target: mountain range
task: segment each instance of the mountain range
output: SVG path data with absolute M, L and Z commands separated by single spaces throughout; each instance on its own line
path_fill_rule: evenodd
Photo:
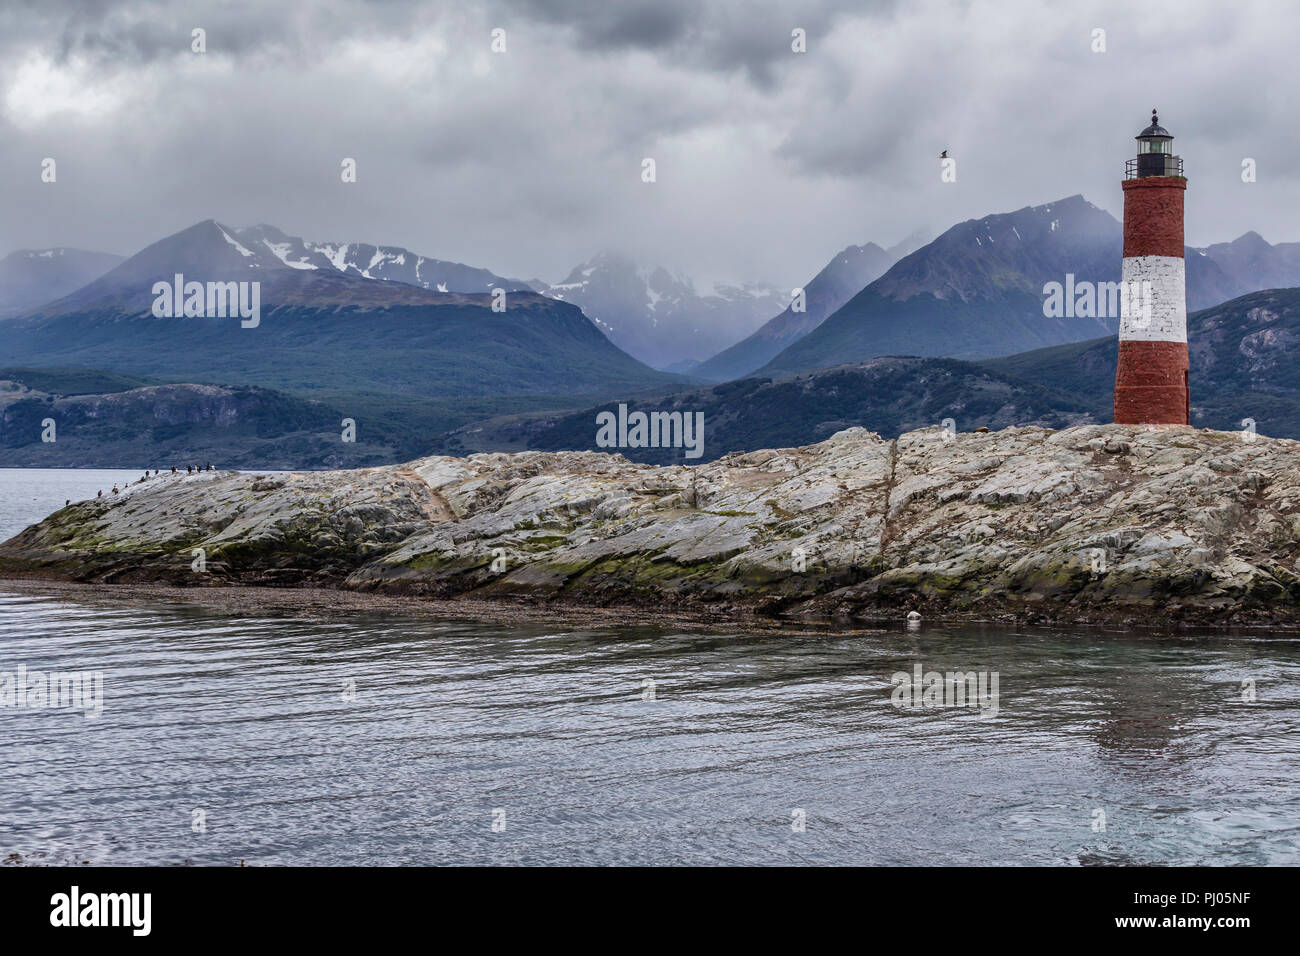
M 350 261 L 341 249 L 329 267 L 320 264 L 324 249 L 286 248 L 263 228 L 247 236 L 209 219 L 151 245 L 72 294 L 0 324 L 0 351 L 12 364 L 78 366 L 179 381 L 248 385 L 287 390 L 347 390 L 427 396 L 574 393 L 659 386 L 682 380 L 649 368 L 615 347 L 578 308 L 531 291 L 510 291 L 500 300 L 486 290 L 442 292 L 399 281 L 376 281 L 375 268 L 418 268 L 428 281 L 450 286 L 458 276 L 475 288 L 500 279 L 451 270 L 429 260 L 379 259 L 382 249 Z M 156 317 L 152 311 L 155 282 L 171 283 L 176 273 L 198 282 L 259 282 L 261 315 L 256 327 L 242 327 L 241 318 Z
M 777 378 L 753 377 L 720 384 L 663 390 L 581 408 L 538 409 L 535 401 L 464 423 L 445 413 L 420 432 L 408 426 L 388 396 L 364 414 L 349 406 L 242 386 L 166 385 L 125 376 L 63 369 L 0 369 L 0 444 L 6 464 L 131 466 L 202 458 L 235 467 L 289 468 L 367 465 L 408 458 L 414 451 L 460 455 L 485 451 L 596 449 L 596 415 L 624 402 L 631 411 L 683 411 L 705 415 L 704 461 L 733 452 L 801 445 L 856 425 L 890 436 L 952 419 L 957 430 L 1032 425 L 1053 428 L 1110 421 L 1117 344 L 1108 336 L 980 362 L 931 357 L 885 357 Z M 1248 418 L 1261 435 L 1300 439 L 1300 289 L 1259 291 L 1190 315 L 1192 425 L 1237 431 Z M 681 449 L 617 449 L 629 459 L 659 463 L 684 463 Z M 340 417 L 350 413 L 359 419 L 357 444 L 339 443 Z M 51 415 L 60 424 L 58 443 L 40 442 L 41 421 Z
M 1 321 L 0 442 L 8 463 L 53 461 L 54 448 L 34 448 L 40 412 L 53 410 L 84 464 L 102 461 L 108 448 L 118 464 L 157 446 L 181 454 L 189 441 L 241 466 L 367 464 L 430 452 L 592 446 L 594 413 L 617 404 L 702 410 L 710 422 L 709 454 L 812 440 L 848 423 L 886 431 L 922 426 L 944 417 L 990 425 L 1109 420 L 1116 317 L 1047 318 L 1042 307 L 1044 282 L 1118 280 L 1122 227 L 1111 215 L 1077 197 L 960 223 L 928 243 L 916 237 L 888 250 L 872 243 L 842 249 L 805 287 L 806 311 L 797 311 L 772 289 L 698 296 L 690 279 L 607 255 L 596 256 L 555 287 L 413 253 L 398 246 L 309 242 L 265 225 L 236 230 L 208 219 L 124 259 L 69 249 L 17 253 L 0 262 L 0 302 L 41 302 Z M 1253 231 L 1231 242 L 1186 250 L 1191 342 L 1194 422 L 1227 428 L 1252 417 L 1266 434 L 1300 436 L 1300 385 L 1291 381 L 1293 347 L 1300 337 L 1292 286 L 1300 286 L 1300 243 L 1270 244 Z M 602 312 L 648 304 L 625 329 L 652 349 L 660 332 L 683 344 L 705 341 L 688 331 L 702 314 L 736 317 L 739 301 L 769 321 L 693 369 L 690 378 L 655 370 L 617 347 L 610 324 L 579 309 L 577 299 Z M 161 318 L 153 316 L 154 284 L 179 274 L 200 281 L 258 281 L 262 312 L 256 328 L 242 328 L 239 318 Z M 339 449 L 337 431 L 344 416 L 364 423 L 357 446 Z M 506 310 L 493 310 L 494 289 L 505 290 Z
M 626 399 L 627 411 L 703 412 L 705 424 L 704 461 L 731 453 L 793 446 L 821 440 L 844 428 L 858 425 L 890 437 L 952 419 L 957 430 L 1034 425 L 1051 428 L 1111 421 L 1118 338 L 1107 336 L 979 362 L 936 357 L 890 356 L 778 377 L 757 376 L 707 387 L 694 387 Z M 1300 439 L 1300 288 L 1254 292 L 1188 316 L 1192 425 L 1238 431 L 1248 418 L 1261 435 Z M 503 417 L 452 432 L 447 439 L 448 451 L 597 449 L 595 421 L 598 413 L 617 408 L 609 402 L 578 411 Z M 619 448 L 620 453 L 633 460 L 661 464 L 686 463 L 681 449 Z
M 707 292 L 698 292 L 692 279 L 661 267 L 645 268 L 618 254 L 602 253 L 574 268 L 562 282 L 553 285 L 535 284 L 540 293 L 579 306 L 618 347 L 652 367 L 692 372 L 695 365 L 748 335 L 767 318 L 784 307 L 790 293 L 767 285 L 718 286 Z
M 1115 333 L 1118 315 L 1048 317 L 1044 309 L 1044 286 L 1048 283 L 1118 282 L 1122 255 L 1122 226 L 1114 217 L 1077 195 L 1055 202 L 959 223 L 917 251 L 901 259 L 813 329 L 773 357 L 757 374 L 781 375 L 889 355 L 939 356 L 972 359 L 995 357 Z M 1252 232 L 1231 242 L 1185 251 L 1188 310 L 1200 309 L 1261 288 L 1300 286 L 1300 243 L 1271 245 Z

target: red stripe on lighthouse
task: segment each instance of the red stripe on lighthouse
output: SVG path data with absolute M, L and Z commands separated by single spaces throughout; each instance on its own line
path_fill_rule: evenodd
M 1124 193 L 1124 257 L 1157 256 L 1184 257 L 1184 232 L 1183 223 L 1186 180 L 1179 177 L 1149 177 L 1123 181 L 1122 186 Z
M 1120 340 L 1116 384 L 1114 392 L 1114 422 L 1118 424 L 1189 424 L 1188 353 L 1186 342 L 1134 341 Z

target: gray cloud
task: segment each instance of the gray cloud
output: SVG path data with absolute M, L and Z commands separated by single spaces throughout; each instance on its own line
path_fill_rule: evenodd
M 814 44 L 844 14 L 851 11 L 877 18 L 893 11 L 895 0 L 877 0 L 867 3 L 842 0 L 750 0 L 744 3 L 691 0 L 627 0 L 621 3 L 593 4 L 586 0 L 514 0 L 509 9 L 523 17 L 568 28 L 579 48 L 598 51 L 645 50 L 658 52 L 668 62 L 714 72 L 743 71 L 753 83 L 768 90 L 776 81 L 777 65 L 791 63 L 791 31 L 797 27 L 812 35 Z
M 56 1 L 7 3 L 0 10 L 0 249 L 63 245 L 127 253 L 207 216 L 236 225 L 264 221 L 312 238 L 388 242 L 516 275 L 557 279 L 598 249 L 611 247 L 706 278 L 801 284 L 841 247 L 873 240 L 886 245 L 921 227 L 936 231 L 960 220 L 1080 193 L 1118 215 L 1122 166 L 1151 107 L 1158 106 L 1188 164 L 1188 241 L 1205 245 L 1255 228 L 1272 241 L 1300 239 L 1293 212 L 1300 197 L 1291 46 L 1300 11 L 1262 4 L 1225 8 L 1209 2 L 990 3 L 925 0 L 907 5 L 826 0 L 666 0 L 600 4 L 570 0 L 491 0 L 476 4 L 324 0 L 311 4 L 123 2 L 111 5 Z M 939 150 L 958 158 L 958 183 L 939 183 Z M 199 58 L 188 49 L 193 26 L 206 28 L 209 53 Z M 338 182 L 343 157 L 358 159 L 360 182 Z M 1239 165 L 1246 156 L 1258 160 L 1259 182 L 1242 184 Z M 59 182 L 40 183 L 40 161 L 57 158 Z M 490 30 L 506 29 L 508 53 L 490 52 Z M 808 53 L 790 51 L 790 30 L 807 30 Z M 644 157 L 657 160 L 658 183 L 639 180 Z M 1107 30 L 1107 53 L 1089 49 L 1095 27 Z
M 574 29 L 581 46 L 591 49 L 620 49 L 629 48 L 654 49 L 667 47 L 681 40 L 695 21 L 703 6 L 686 2 L 662 2 L 658 0 L 633 0 L 620 4 L 594 4 L 578 0 L 538 0 L 538 2 L 520 2 L 510 4 L 510 9 L 517 14 Z

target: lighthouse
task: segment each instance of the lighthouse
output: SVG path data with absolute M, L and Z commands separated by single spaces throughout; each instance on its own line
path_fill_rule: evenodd
M 1124 181 L 1123 246 L 1121 313 L 1113 418 L 1116 424 L 1189 425 L 1188 360 L 1184 255 L 1184 200 L 1186 185 L 1181 158 L 1172 154 L 1172 135 L 1162 127 L 1153 108 L 1150 126 L 1137 135 L 1137 156 L 1127 161 Z

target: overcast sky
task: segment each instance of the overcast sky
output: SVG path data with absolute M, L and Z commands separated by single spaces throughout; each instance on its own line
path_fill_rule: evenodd
M 961 220 L 1079 194 L 1120 216 L 1122 167 L 1155 105 L 1187 165 L 1189 244 L 1228 240 L 1252 228 L 1272 242 L 1300 240 L 1298 4 L 1142 0 L 1088 3 L 825 0 L 479 0 L 475 2 L 115 3 L 5 0 L 0 9 L 0 255 L 21 248 L 69 246 L 127 254 L 204 218 L 239 226 L 267 222 L 307 238 L 387 243 L 521 277 L 555 281 L 597 250 L 609 248 L 704 279 L 801 284 L 846 244 L 894 242 L 920 228 L 936 233 Z M 957 159 L 957 182 L 940 182 L 940 150 Z M 359 182 L 340 182 L 340 162 L 355 157 Z M 39 181 L 44 157 L 57 161 L 57 183 Z M 1244 157 L 1257 160 L 1258 182 L 1241 182 Z M 193 28 L 206 29 L 207 53 L 191 52 Z M 656 160 L 657 183 L 641 182 L 645 157 Z M 795 28 L 807 31 L 807 53 L 790 49 Z M 491 52 L 493 28 L 505 30 L 506 53 Z M 1105 53 L 1093 52 L 1095 28 L 1105 29 Z

